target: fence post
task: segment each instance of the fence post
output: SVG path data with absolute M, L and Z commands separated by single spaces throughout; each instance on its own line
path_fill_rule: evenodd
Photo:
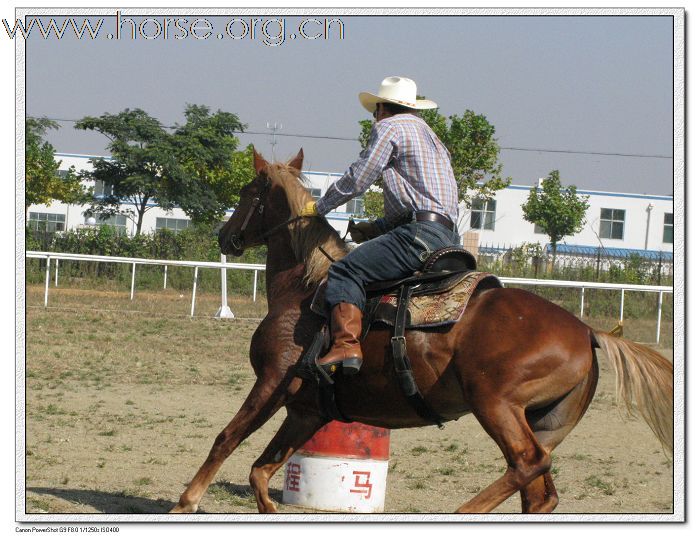
M 191 309 L 191 317 L 195 316 L 194 315 L 195 303 L 196 292 L 198 273 L 198 266 L 196 266 L 195 269 L 194 273 L 193 286 L 192 296 Z
M 133 300 L 134 296 L 135 278 L 136 266 L 136 262 L 133 262 L 132 265 L 131 292 L 130 296 L 130 300 Z
M 624 322 L 623 321 L 624 301 L 625 291 L 623 288 L 621 291 L 620 316 L 620 323 Z
M 662 290 L 659 294 L 657 314 L 657 323 L 656 342 L 657 346 L 660 342 L 660 338 L 661 324 L 662 309 L 663 293 Z
M 164 267 L 164 278 L 163 289 L 166 289 L 167 285 L 167 279 L 168 267 L 166 264 Z
M 50 260 L 51 260 L 50 256 L 47 256 L 46 274 L 45 283 L 45 291 L 44 306 L 47 307 L 48 303 L 48 294 L 50 278 Z
M 256 302 L 257 284 L 258 274 L 258 270 L 254 270 L 254 274 L 253 291 L 253 302 Z
M 584 313 L 584 299 L 585 289 L 583 286 L 581 289 L 581 303 L 580 314 L 580 318 L 583 319 Z
M 59 265 L 59 261 L 58 257 L 55 261 L 55 287 L 59 286 L 58 285 L 58 273 Z
M 216 318 L 234 318 L 234 315 L 227 303 L 227 278 L 226 263 L 227 259 L 225 254 L 220 254 L 221 268 L 221 305 L 215 315 Z

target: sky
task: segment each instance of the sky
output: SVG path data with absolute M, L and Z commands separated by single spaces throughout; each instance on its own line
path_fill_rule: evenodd
M 255 135 L 240 135 L 241 146 L 252 142 L 269 159 L 287 160 L 303 146 L 306 170 L 342 172 L 359 156 L 358 121 L 372 117 L 360 106 L 357 96 L 360 91 L 376 92 L 382 79 L 393 74 L 415 79 L 419 93 L 437 102 L 443 115 L 461 114 L 468 109 L 485 115 L 495 128 L 505 172 L 514 184 L 531 185 L 557 168 L 564 182 L 582 189 L 655 194 L 673 194 L 673 40 L 671 16 L 327 16 L 341 20 L 344 32 L 341 40 L 337 23 L 331 24 L 328 38 L 271 40 L 264 35 L 259 21 L 253 40 L 249 16 L 206 17 L 213 28 L 211 37 L 199 40 L 176 29 L 171 21 L 166 39 L 161 15 L 143 25 L 143 34 L 156 39 L 130 38 L 130 23 L 123 22 L 121 39 L 107 39 L 107 33 L 115 33 L 116 17 L 105 17 L 97 39 L 78 39 L 68 33 L 60 40 L 31 36 L 26 41 L 26 114 L 68 120 L 140 107 L 166 125 L 182 124 L 185 104 L 192 103 L 236 113 Z M 62 128 L 48 137 L 58 152 L 104 155 L 108 139 L 96 133 L 76 131 L 71 122 L 60 122 Z M 298 32 L 304 18 L 324 21 L 324 13 L 306 17 L 284 17 L 285 37 Z M 267 36 L 279 35 L 281 16 L 268 16 Z M 311 20 L 303 29 L 309 37 L 318 33 L 323 26 Z M 270 125 L 279 127 L 273 151 Z M 198 16 L 178 15 L 189 20 L 179 26 L 187 28 Z M 243 17 L 230 25 L 230 37 L 225 31 L 228 21 Z M 129 16 L 138 26 L 145 18 Z M 600 153 L 642 155 L 635 157 Z

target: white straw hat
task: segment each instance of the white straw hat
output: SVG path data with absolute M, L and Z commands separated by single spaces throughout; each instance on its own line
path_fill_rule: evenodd
M 435 102 L 428 100 L 417 100 L 417 90 L 416 83 L 412 80 L 408 78 L 395 76 L 384 78 L 376 95 L 366 92 L 359 93 L 359 99 L 363 107 L 370 112 L 374 112 L 377 103 L 393 103 L 417 110 L 438 108 L 438 106 Z

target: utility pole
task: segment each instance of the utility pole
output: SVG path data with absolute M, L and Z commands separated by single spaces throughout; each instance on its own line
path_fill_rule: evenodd
M 654 207 L 654 203 L 649 203 L 646 209 L 647 213 L 646 230 L 645 239 L 644 250 L 648 250 L 649 233 L 650 225 L 650 221 L 651 213 Z
M 272 133 L 271 145 L 272 147 L 272 157 L 274 161 L 276 159 L 275 152 L 275 147 L 277 143 L 277 139 L 276 135 L 278 131 L 282 130 L 283 126 L 280 122 L 279 126 L 276 121 L 272 124 L 267 121 L 266 126 Z

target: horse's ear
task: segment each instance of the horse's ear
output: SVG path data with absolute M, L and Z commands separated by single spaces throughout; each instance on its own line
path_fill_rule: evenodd
M 303 152 L 303 148 L 301 148 L 298 153 L 296 157 L 294 157 L 290 162 L 289 160 L 288 166 L 297 170 L 301 172 L 302 168 L 304 155 Z
M 256 174 L 260 174 L 267 168 L 268 164 L 266 160 L 253 148 L 253 161 L 254 167 Z

